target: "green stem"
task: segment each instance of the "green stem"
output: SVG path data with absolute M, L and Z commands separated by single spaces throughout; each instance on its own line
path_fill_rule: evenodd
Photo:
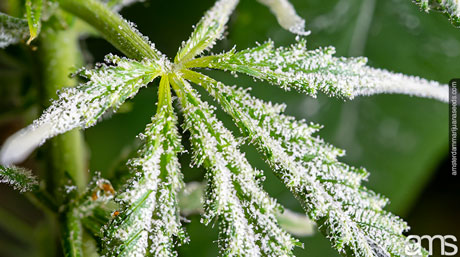
M 41 43 L 40 48 L 43 65 L 43 83 L 45 91 L 45 99 L 56 99 L 56 91 L 68 86 L 75 86 L 77 82 L 74 78 L 69 77 L 69 75 L 81 61 L 78 43 L 78 35 L 73 29 L 63 30 L 55 30 L 48 27 L 41 33 Z M 69 132 L 58 136 L 52 139 L 50 149 L 52 163 L 51 186 L 56 189 L 63 185 L 66 179 L 65 173 L 69 175 L 80 190 L 85 188 L 87 181 L 86 165 L 82 132 L 78 130 L 73 130 Z
M 81 222 L 77 216 L 73 209 L 69 209 L 65 214 L 63 214 L 61 222 L 62 240 L 63 249 L 66 257 L 79 257 L 83 256 L 83 252 L 82 248 L 83 242 L 82 243 L 83 232 Z
M 79 33 L 76 29 L 72 28 L 65 30 L 55 29 L 51 23 L 43 29 L 41 36 L 41 44 L 39 48 L 43 65 L 43 82 L 45 99 L 56 98 L 56 92 L 66 86 L 76 86 L 77 80 L 68 75 L 78 66 L 82 63 L 78 41 Z M 60 190 L 63 186 L 68 184 L 69 175 L 81 193 L 86 188 L 87 180 L 87 171 L 84 148 L 84 143 L 82 131 L 75 129 L 52 139 L 50 144 L 51 170 L 49 175 L 50 179 L 48 184 L 55 196 L 59 204 L 65 204 L 67 200 Z M 74 210 L 71 208 L 60 215 L 62 245 L 66 256 L 82 256 L 82 231 L 81 222 L 75 214 Z
M 158 103 L 157 112 L 159 112 L 161 108 L 165 105 L 167 105 L 169 109 L 170 107 L 171 109 L 171 103 L 172 103 L 170 90 L 169 77 L 167 76 L 162 76 L 161 79 L 160 83 L 158 97 L 159 95 Z
M 60 6 L 66 11 L 73 14 L 85 21 L 99 31 L 100 34 L 115 47 L 129 57 L 139 60 L 146 58 L 155 59 L 159 59 L 161 55 L 146 39 L 125 20 L 118 14 L 111 11 L 107 6 L 96 0 L 59 0 Z

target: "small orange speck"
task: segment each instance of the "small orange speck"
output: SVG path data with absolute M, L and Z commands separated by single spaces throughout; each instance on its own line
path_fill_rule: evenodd
M 97 200 L 98 199 L 97 192 L 93 192 L 91 197 L 93 201 Z
M 105 183 L 103 184 L 102 185 L 102 189 L 106 192 L 108 192 L 113 195 L 115 194 L 115 192 L 113 188 L 110 184 L 106 183 Z
M 119 211 L 114 211 L 112 215 L 112 217 L 115 217 L 119 215 L 120 214 Z

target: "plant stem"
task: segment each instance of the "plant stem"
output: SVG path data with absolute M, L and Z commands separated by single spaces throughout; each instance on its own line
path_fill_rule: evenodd
M 45 91 L 45 99 L 55 99 L 57 90 L 67 86 L 76 86 L 76 80 L 69 77 L 69 73 L 74 69 L 77 64 L 81 63 L 78 42 L 78 35 L 73 29 L 63 30 L 55 30 L 48 27 L 42 32 L 40 48 L 43 66 L 43 83 Z M 63 185 L 66 173 L 71 177 L 77 187 L 81 190 L 85 188 L 87 181 L 87 175 L 82 132 L 78 130 L 73 130 L 69 132 L 53 138 L 51 142 L 52 174 L 51 186 L 56 189 Z
M 83 243 L 82 240 L 83 234 L 81 222 L 80 220 L 72 209 L 70 209 L 62 216 L 61 221 L 61 228 L 62 234 L 61 238 L 64 252 L 67 257 L 79 257 L 83 256 L 83 252 L 82 247 Z
M 69 76 L 76 66 L 82 63 L 78 41 L 79 32 L 75 29 L 71 28 L 64 30 L 53 28 L 53 24 L 48 24 L 42 32 L 40 50 L 43 66 L 43 75 L 44 95 L 47 99 L 56 98 L 56 92 L 66 86 L 76 86 L 77 80 Z M 73 181 L 81 193 L 85 189 L 87 182 L 87 170 L 84 149 L 84 143 L 82 131 L 75 129 L 52 139 L 50 144 L 51 170 L 49 185 L 59 204 L 65 203 L 65 198 L 60 190 L 63 186 L 68 184 L 68 175 Z M 82 256 L 82 231 L 81 222 L 75 214 L 73 209 L 71 208 L 59 214 L 60 217 L 62 245 L 66 256 Z
M 107 6 L 96 0 L 59 0 L 60 6 L 66 11 L 73 14 L 85 21 L 96 29 L 108 41 L 127 56 L 134 59 L 141 60 L 145 58 L 155 59 L 159 59 L 161 55 L 151 44 L 147 39 L 143 37 L 140 33 L 118 14 L 110 10 Z

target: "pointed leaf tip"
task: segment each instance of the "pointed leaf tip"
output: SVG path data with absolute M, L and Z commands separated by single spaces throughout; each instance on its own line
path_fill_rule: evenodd
M 320 91 L 332 97 L 340 97 L 346 99 L 352 99 L 357 96 L 366 96 L 376 94 L 391 94 L 395 93 L 435 99 L 448 103 L 448 86 L 414 76 L 405 75 L 367 66 L 367 58 L 346 58 L 333 56 L 336 50 L 332 47 L 320 48 L 313 50 L 307 50 L 306 40 L 302 39 L 288 47 L 280 47 L 276 48 L 273 42 L 269 41 L 259 46 L 237 52 L 229 52 L 219 55 L 208 57 L 207 62 L 203 62 L 206 67 L 244 73 L 259 79 L 266 80 L 272 84 L 278 85 L 287 90 L 293 89 L 306 94 L 314 96 Z M 198 63 L 199 59 L 194 62 Z
M 202 19 L 201 19 L 187 42 L 183 43 L 183 46 L 179 50 L 175 58 L 175 62 L 177 62 L 189 60 L 200 54 L 205 50 L 211 48 L 222 35 L 224 31 L 225 25 L 228 21 L 231 14 L 235 8 L 239 1 L 240 0 L 218 0 L 212 8 L 208 10 Z
M 23 162 L 32 151 L 37 147 L 45 141 L 50 135 L 52 124 L 46 123 L 40 126 L 34 127 L 35 126 L 30 126 L 19 131 L 14 134 L 6 140 L 0 151 L 0 165 L 9 165 L 17 163 Z
M 4 166 L 0 165 L 0 183 L 5 183 L 11 185 L 14 189 L 18 190 L 22 193 L 35 190 L 38 186 L 38 182 L 35 176 L 29 170 L 22 168 L 14 166 Z
M 27 42 L 27 44 L 29 44 L 37 37 L 40 32 L 41 28 L 41 20 L 42 12 L 43 0 L 26 0 L 26 11 L 28 23 L 29 25 L 30 37 Z
M 303 36 L 308 36 L 311 32 L 305 30 L 305 20 L 298 15 L 293 5 L 287 0 L 257 0 L 261 3 L 265 5 L 270 8 L 271 12 L 275 15 L 277 19 L 279 24 L 285 29 L 295 34 Z
M 201 101 L 198 94 L 188 82 L 177 76 L 172 79 L 172 84 L 181 103 L 184 115 L 184 128 L 190 132 L 193 151 L 193 158 L 195 165 L 203 165 L 207 171 L 206 175 L 207 185 L 205 192 L 203 223 L 208 224 L 215 220 L 219 221 L 220 231 L 218 243 L 221 249 L 221 256 L 230 257 L 243 256 L 247 257 L 270 256 L 293 256 L 292 249 L 300 244 L 280 227 L 276 218 L 276 214 L 280 209 L 278 203 L 265 192 L 259 183 L 262 173 L 252 167 L 238 148 L 238 141 L 223 125 L 216 117 L 211 108 L 206 102 Z
M 98 122 L 103 115 L 110 109 L 116 110 L 119 107 L 128 99 L 134 96 L 140 88 L 145 86 L 158 76 L 162 68 L 162 61 L 147 60 L 140 62 L 112 55 L 107 56 L 107 61 L 115 65 L 111 66 L 104 64 L 93 70 L 83 70 L 81 74 L 89 80 L 89 81 L 74 88 L 66 88 L 58 92 L 58 100 L 53 101 L 52 105 L 47 109 L 43 113 L 34 123 L 16 133 L 6 141 L 3 147 L 0 151 L 0 163 L 7 165 L 23 161 L 34 149 L 42 144 L 48 139 L 76 128 L 86 128 L 91 126 Z
M 333 247 L 345 256 L 360 256 L 364 257 L 385 256 L 405 256 L 404 248 L 407 241 L 402 233 L 408 229 L 407 224 L 398 217 L 382 209 L 387 203 L 387 199 L 361 186 L 361 182 L 367 178 L 367 172 L 342 163 L 337 160 L 341 151 L 312 134 L 317 131 L 317 126 L 308 125 L 305 121 L 297 121 L 292 117 L 283 114 L 282 108 L 269 102 L 264 102 L 251 96 L 244 90 L 226 86 L 221 83 L 203 75 L 189 70 L 184 76 L 195 83 L 203 86 L 221 105 L 226 112 L 231 115 L 236 124 L 247 138 L 249 143 L 255 145 L 271 166 L 276 174 L 301 203 L 308 215 L 317 224 L 319 229 L 331 242 Z

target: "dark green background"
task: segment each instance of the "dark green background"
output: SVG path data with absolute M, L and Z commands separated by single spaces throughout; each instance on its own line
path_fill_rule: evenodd
M 448 156 L 448 105 L 431 100 L 397 95 L 383 95 L 359 98 L 345 102 L 339 99 L 330 99 L 321 94 L 317 99 L 292 92 L 285 92 L 266 83 L 254 82 L 251 78 L 241 75 L 237 78 L 221 72 L 207 71 L 210 75 L 228 84 L 253 88 L 253 94 L 268 101 L 288 103 L 287 113 L 325 126 L 319 134 L 326 140 L 347 151 L 347 155 L 342 160 L 352 165 L 365 167 L 372 173 L 366 186 L 388 197 L 392 203 L 386 208 L 408 220 L 415 234 L 455 234 L 460 241 L 460 231 L 458 199 L 459 194 L 458 179 L 449 176 L 449 167 L 446 163 Z M 371 66 L 423 77 L 446 83 L 452 78 L 460 76 L 460 30 L 453 27 L 443 15 L 435 13 L 429 14 L 419 12 L 418 8 L 408 0 L 350 0 L 346 1 L 292 0 L 300 15 L 305 18 L 312 35 L 308 37 L 309 49 L 331 45 L 336 47 L 338 56 L 367 56 Z M 90 156 L 90 171 L 99 171 L 109 176 L 119 160 L 136 145 L 135 136 L 142 131 L 155 110 L 157 80 L 149 88 L 145 89 L 123 109 L 132 111 L 116 114 L 85 132 Z M 159 50 L 172 58 L 183 40 L 187 39 L 202 14 L 213 4 L 212 0 L 189 1 L 185 0 L 152 0 L 123 9 L 122 16 L 137 24 L 139 30 L 154 42 Z M 231 19 L 225 39 L 219 42 L 213 52 L 228 50 L 234 45 L 240 50 L 272 38 L 277 45 L 286 45 L 295 42 L 295 36 L 282 29 L 267 8 L 252 0 L 242 0 Z M 8 119 L 7 123 L 1 121 L 2 114 L 24 103 L 11 102 L 11 95 L 25 94 L 14 89 L 16 84 L 26 92 L 25 84 L 31 84 L 31 75 L 38 76 L 32 67 L 3 61 L 8 69 L 0 69 L 0 119 L 1 139 L 27 123 L 27 119 Z M 186 226 L 192 240 L 190 244 L 179 248 L 180 256 L 217 256 L 217 228 L 204 227 L 199 221 L 199 216 L 193 216 Z M 242 146 L 251 163 L 266 171 L 267 179 L 264 184 L 267 190 L 282 203 L 293 210 L 301 211 L 299 204 L 273 175 L 268 167 L 252 147 Z M 301 239 L 306 249 L 296 249 L 297 256 L 338 256 L 321 234 Z M 118 52 L 102 39 L 91 37 L 81 41 L 88 53 L 84 58 L 90 62 L 101 61 L 106 53 Z M 189 167 L 187 154 L 182 157 L 186 181 L 201 180 L 204 170 Z M 0 198 L 0 204 L 23 203 L 14 193 L 5 189 Z M 28 217 L 26 207 L 9 207 L 32 222 L 33 218 Z M 13 47 L 0 52 L 3 55 L 21 55 L 21 50 Z M 230 119 L 220 111 L 217 115 L 234 130 Z M 35 112 L 29 111 L 28 119 L 33 118 Z M 203 98 L 209 99 L 203 91 Z M 434 254 L 440 254 L 437 247 Z M 26 54 L 21 60 L 29 58 Z

